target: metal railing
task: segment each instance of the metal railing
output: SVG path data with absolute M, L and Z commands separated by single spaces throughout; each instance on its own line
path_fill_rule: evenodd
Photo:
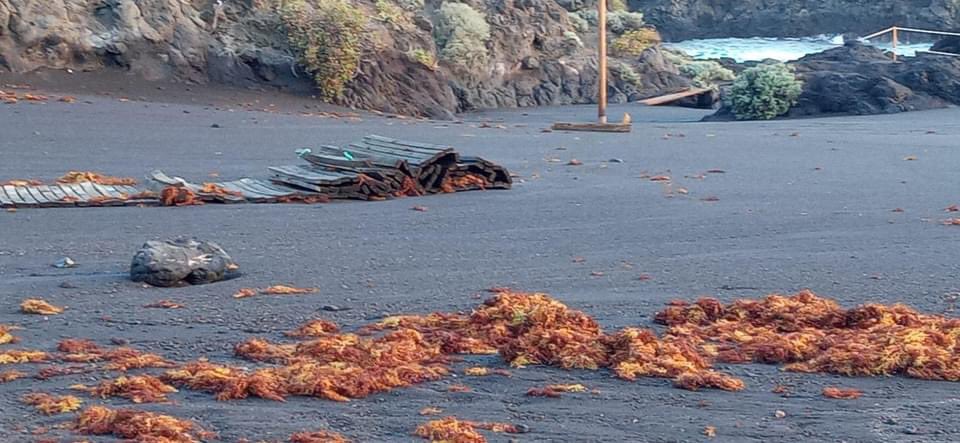
M 891 34 L 891 39 L 893 51 L 893 60 L 896 61 L 898 56 L 896 52 L 898 45 L 900 32 L 905 32 L 935 35 L 960 37 L 960 33 L 953 32 L 919 29 L 894 26 L 863 37 L 864 40 L 870 40 L 887 34 Z M 960 57 L 960 54 L 952 53 L 948 52 L 928 50 L 922 52 L 941 55 Z

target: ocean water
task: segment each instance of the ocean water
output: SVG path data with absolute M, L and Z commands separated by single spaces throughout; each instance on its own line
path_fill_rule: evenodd
M 796 38 L 725 38 L 690 40 L 673 43 L 664 43 L 665 47 L 685 52 L 695 59 L 705 59 L 732 58 L 739 62 L 772 59 L 783 61 L 790 61 L 798 59 L 808 54 L 820 52 L 843 45 L 843 36 L 833 36 L 823 35 L 814 37 Z M 899 55 L 912 56 L 918 51 L 928 50 L 932 45 L 931 43 L 900 43 L 896 51 Z M 874 41 L 869 43 L 886 50 L 892 50 L 892 45 L 888 42 L 883 43 Z

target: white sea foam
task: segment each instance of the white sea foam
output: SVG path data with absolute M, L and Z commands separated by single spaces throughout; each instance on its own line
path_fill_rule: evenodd
M 732 58 L 739 62 L 772 59 L 783 61 L 790 61 L 798 59 L 808 54 L 820 52 L 843 45 L 843 37 L 839 35 L 821 35 L 812 37 L 798 38 L 725 38 L 690 40 L 674 43 L 664 43 L 666 47 L 682 51 L 697 59 Z M 901 43 L 898 47 L 896 52 L 901 55 L 912 56 L 918 51 L 925 51 L 931 47 L 931 43 Z M 893 49 L 890 43 L 872 42 L 875 46 L 887 50 Z

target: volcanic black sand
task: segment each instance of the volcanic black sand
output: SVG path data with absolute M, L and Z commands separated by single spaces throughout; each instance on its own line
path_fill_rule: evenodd
M 185 95 L 120 96 L 79 95 L 76 103 L 0 105 L 0 181 L 16 178 L 52 179 L 71 169 L 139 177 L 155 168 L 196 181 L 268 175 L 267 166 L 297 163 L 294 149 L 321 144 L 343 144 L 369 133 L 444 144 L 503 164 L 517 175 L 515 189 L 365 203 L 206 206 L 178 208 L 94 208 L 21 210 L 0 213 L 0 324 L 19 324 L 20 347 L 51 350 L 62 337 L 90 338 L 105 346 L 114 338 L 182 362 L 204 355 L 217 362 L 251 365 L 232 358 L 232 345 L 252 335 L 271 339 L 311 318 L 327 318 L 351 329 L 390 314 L 469 310 L 486 287 L 500 286 L 547 293 L 594 316 L 608 330 L 630 325 L 652 326 L 652 317 L 669 299 L 714 295 L 726 301 L 808 288 L 850 307 L 869 301 L 904 302 L 926 312 L 944 313 L 950 293 L 960 290 L 960 227 L 943 225 L 945 206 L 960 203 L 960 109 L 883 116 L 744 123 L 697 123 L 705 112 L 672 108 L 614 107 L 632 112 L 636 131 L 630 135 L 542 132 L 553 120 L 589 120 L 594 112 L 590 107 L 531 109 L 465 115 L 462 122 L 430 122 L 368 115 L 323 118 L 297 101 L 276 106 L 276 112 L 250 111 L 248 96 L 219 95 L 209 101 L 199 86 Z M 282 403 L 253 399 L 217 403 L 209 394 L 181 391 L 171 404 L 146 405 L 142 408 L 194 419 L 226 440 L 283 440 L 293 432 L 325 428 L 362 441 L 410 441 L 422 407 L 434 405 L 462 418 L 526 424 L 531 432 L 513 437 L 520 441 L 702 441 L 705 426 L 716 426 L 718 441 L 956 441 L 960 436 L 960 384 L 899 378 L 858 378 L 790 373 L 765 365 L 722 365 L 718 368 L 743 378 L 748 387 L 740 393 L 676 390 L 667 379 L 618 380 L 607 371 L 589 372 L 532 367 L 514 371 L 514 377 L 450 378 L 345 403 L 298 397 Z M 242 278 L 206 286 L 165 289 L 147 288 L 124 279 L 133 253 L 145 240 L 182 235 L 217 241 L 242 265 Z M 24 379 L 0 385 L 0 441 L 34 441 L 31 430 L 68 421 L 71 415 L 44 417 L 18 401 L 27 391 L 62 392 L 71 384 L 95 382 L 103 373 L 43 381 Z M 317 295 L 231 298 L 236 289 L 282 283 L 321 288 Z M 544 383 L 581 382 L 600 394 L 567 394 L 561 400 L 524 397 L 526 389 Z M 68 308 L 64 314 L 47 318 L 18 313 L 20 300 L 36 296 Z M 827 385 L 859 388 L 865 396 L 853 401 L 825 400 L 819 393 Z M 143 305 L 167 298 L 187 306 L 180 310 L 143 309 Z M 503 367 L 498 357 L 468 357 L 457 369 L 473 364 Z M 55 269 L 50 265 L 66 255 L 80 263 L 75 269 Z M 447 393 L 452 382 L 469 384 L 473 393 Z M 776 383 L 792 386 L 787 399 L 769 391 Z M 655 175 L 670 175 L 670 185 L 649 180 Z M 129 405 L 120 399 L 103 401 L 117 407 Z M 265 104 L 283 99 L 261 93 Z M 348 310 L 322 311 L 324 304 Z

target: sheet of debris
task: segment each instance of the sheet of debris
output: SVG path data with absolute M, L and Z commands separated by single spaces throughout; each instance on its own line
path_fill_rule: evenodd
M 92 206 L 183 206 L 210 203 L 321 203 L 334 199 L 375 200 L 474 190 L 511 189 L 512 182 L 509 172 L 503 167 L 478 157 L 462 156 L 451 147 L 406 141 L 371 135 L 342 148 L 333 146 L 299 150 L 298 155 L 305 162 L 297 165 L 268 167 L 272 178 L 242 178 L 234 181 L 194 183 L 156 171 L 152 172 L 148 185 L 139 185 L 136 179 L 106 176 L 97 173 L 72 171 L 51 184 L 33 180 L 10 180 L 0 184 L 0 206 L 8 208 Z

